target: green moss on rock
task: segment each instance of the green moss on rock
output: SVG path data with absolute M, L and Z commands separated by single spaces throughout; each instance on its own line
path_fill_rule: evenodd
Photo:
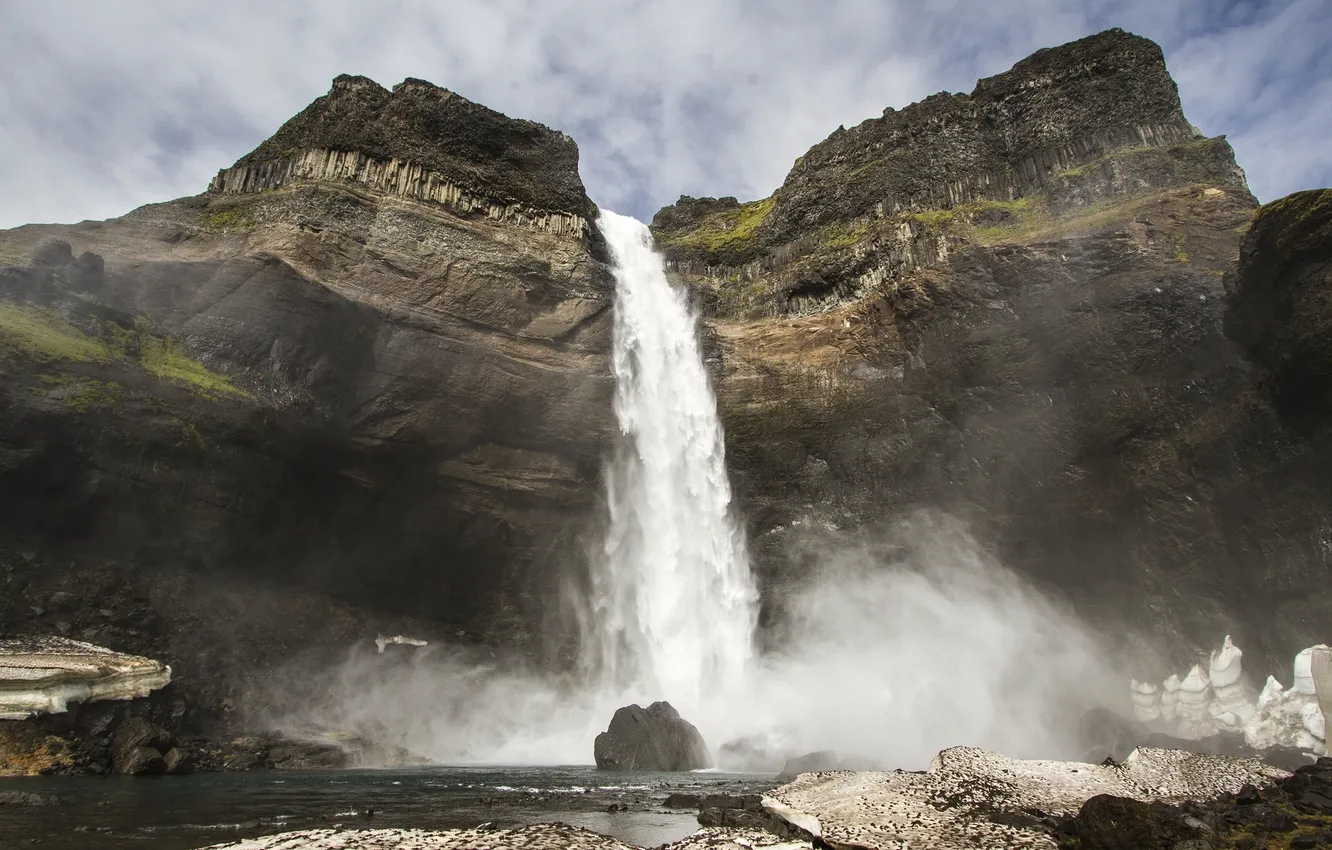
M 709 214 L 691 228 L 674 231 L 660 231 L 656 237 L 660 248 L 678 252 L 705 254 L 721 262 L 740 263 L 750 259 L 758 248 L 756 234 L 770 215 L 775 205 L 775 196 Z
M 110 323 L 96 324 L 89 330 L 81 329 L 47 308 L 0 302 L 0 357 L 25 359 L 43 363 L 62 362 L 103 364 L 119 361 L 134 363 L 158 379 L 185 386 L 198 395 L 212 399 L 227 397 L 250 398 L 249 394 L 238 387 L 227 377 L 211 371 L 201 363 L 189 356 L 180 342 L 168 336 L 156 334 L 145 320 L 140 320 L 132 330 Z M 85 392 L 80 395 L 79 405 L 91 404 L 97 400 Z M 53 382 L 44 377 L 43 381 L 49 385 Z
M 76 413 L 86 413 L 95 408 L 115 406 L 124 399 L 124 391 L 120 384 L 113 382 L 103 382 L 95 379 L 63 373 L 42 375 L 41 381 L 46 386 L 37 390 L 48 398 L 63 401 L 70 410 Z
M 231 230 L 248 231 L 253 229 L 256 225 L 251 211 L 242 206 L 233 205 L 211 209 L 202 215 L 202 221 L 210 228 L 221 230 Z
M 65 361 L 104 363 L 112 358 L 113 352 L 105 342 L 88 334 L 61 318 L 52 311 L 35 307 L 0 303 L 0 355 L 20 356 L 40 362 Z

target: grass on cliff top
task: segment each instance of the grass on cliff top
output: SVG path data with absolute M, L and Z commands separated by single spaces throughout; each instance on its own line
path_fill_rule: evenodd
M 1279 228 L 1274 234 L 1277 254 L 1283 261 L 1310 247 L 1323 245 L 1332 240 L 1332 189 L 1321 189 L 1300 191 L 1259 207 L 1252 219 L 1252 229 Z
M 246 398 L 251 396 L 232 383 L 229 378 L 211 371 L 188 355 L 178 341 L 153 334 L 150 326 L 141 319 L 131 331 L 110 323 L 99 330 L 101 336 L 90 334 L 63 319 L 53 311 L 37 307 L 0 303 L 0 356 L 17 356 L 38 362 L 108 363 L 117 360 L 133 362 L 159 379 L 183 385 L 199 395 L 212 399 L 228 396 Z
M 714 213 L 701 220 L 697 226 L 691 229 L 661 234 L 658 238 L 662 248 L 673 248 L 714 253 L 742 249 L 751 243 L 756 230 L 766 221 L 775 204 L 775 196 L 743 204 L 737 208 Z

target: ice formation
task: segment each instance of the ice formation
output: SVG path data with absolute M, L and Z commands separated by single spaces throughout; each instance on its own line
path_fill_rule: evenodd
M 59 637 L 42 636 L 0 639 L 0 720 L 22 720 L 37 714 L 65 712 L 70 702 L 131 699 L 145 696 L 170 682 L 170 667 L 152 659 L 119 653 L 94 645 Z
M 383 635 L 378 635 L 375 641 L 379 655 L 383 653 L 388 645 L 403 645 L 417 647 L 423 647 L 429 645 L 427 640 L 398 635 L 387 637 Z
M 1134 679 L 1130 684 L 1130 696 L 1136 717 L 1151 728 L 1186 739 L 1204 738 L 1222 731 L 1241 731 L 1248 745 L 1260 749 L 1281 746 L 1295 747 L 1321 755 L 1327 754 L 1326 717 L 1332 710 L 1332 650 L 1322 644 L 1298 652 L 1293 663 L 1294 684 L 1288 690 L 1270 675 L 1256 698 L 1242 676 L 1242 652 L 1227 636 L 1219 649 L 1212 653 L 1205 672 L 1201 664 L 1194 665 L 1183 679 L 1173 674 L 1160 686 Z

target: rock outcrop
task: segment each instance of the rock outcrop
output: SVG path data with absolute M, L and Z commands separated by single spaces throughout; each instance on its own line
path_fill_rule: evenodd
M 309 670 L 376 636 L 488 644 L 567 663 L 576 629 L 563 627 L 560 596 L 587 552 L 583 537 L 600 508 L 602 455 L 613 433 L 609 365 L 611 277 L 570 138 L 413 79 L 389 91 L 364 78 L 338 77 L 330 91 L 193 197 L 145 207 L 110 221 L 0 231 L 0 629 L 89 640 L 173 665 L 174 689 L 143 709 L 167 730 L 242 730 L 274 670 L 297 659 Z M 698 296 L 737 498 L 755 552 L 769 633 L 779 640 L 783 598 L 818 570 L 818 528 L 896 542 L 894 521 L 925 507 L 954 513 L 1026 579 L 1066 596 L 1088 620 L 1137 649 L 1167 650 L 1153 683 L 1227 633 L 1246 648 L 1249 670 L 1279 669 L 1294 651 L 1328 639 L 1332 442 L 1329 429 L 1329 193 L 1303 193 L 1258 209 L 1224 137 L 1203 138 L 1188 124 L 1159 48 L 1142 38 L 1114 30 L 1036 54 L 964 95 L 943 94 L 834 133 L 799 160 L 769 199 L 683 199 L 653 219 L 672 274 Z M 38 726 L 3 733 L 51 749 L 44 764 L 79 763 Z M 231 763 L 270 764 L 266 748 Z
M 338 78 L 330 92 L 217 179 L 207 194 L 138 209 L 119 219 L 68 226 L 32 225 L 0 233 L 0 373 L 0 630 L 65 635 L 164 660 L 177 670 L 176 695 L 189 705 L 178 724 L 238 731 L 278 665 L 320 666 L 379 634 L 502 646 L 563 663 L 565 648 L 553 612 L 562 582 L 585 556 L 580 534 L 598 505 L 600 464 L 613 420 L 608 362 L 611 281 L 577 170 L 577 148 L 567 136 L 530 122 L 510 119 L 449 92 L 411 79 L 390 92 L 362 78 Z
M 1060 847 L 1084 850 L 1117 850 L 1124 847 L 1139 850 L 1170 850 L 1183 846 L 1206 846 L 1222 850 L 1263 847 L 1315 848 L 1332 844 L 1332 760 L 1322 758 L 1317 765 L 1307 765 L 1267 787 L 1245 786 L 1235 793 L 1210 800 L 1171 805 L 1100 794 L 1089 799 L 1075 816 L 1060 823 L 1054 832 Z
M 637 705 L 622 707 L 615 712 L 607 731 L 599 734 L 594 741 L 594 758 L 598 768 L 609 770 L 687 771 L 711 767 L 711 758 L 701 734 L 667 702 L 659 701 L 651 704 L 645 709 Z
M 829 544 L 821 533 L 907 545 L 896 524 L 924 507 L 959 516 L 1022 576 L 1069 599 L 1096 628 L 1125 638 L 1131 655 L 1159 655 L 1170 668 L 1204 653 L 1218 634 L 1235 634 L 1257 671 L 1280 670 L 1295 650 L 1326 639 L 1329 554 L 1317 544 L 1332 506 L 1326 417 L 1318 417 L 1320 380 L 1326 264 L 1325 193 L 1309 193 L 1258 209 L 1225 140 L 1192 133 L 1160 53 L 1148 40 L 1114 30 L 1039 53 L 964 95 L 941 95 L 831 135 L 800 160 L 771 198 L 743 204 L 730 199 L 688 199 L 659 213 L 652 228 L 677 280 L 693 289 L 703 310 L 733 480 L 755 553 L 768 625 L 781 624 L 782 599 L 814 574 Z
M 879 848 L 918 846 L 953 850 L 1006 847 L 1053 847 L 1060 819 L 1075 816 L 1088 800 L 1102 794 L 1149 803 L 1207 799 L 1238 792 L 1247 785 L 1267 786 L 1290 774 L 1251 760 L 1142 748 L 1121 764 L 1106 765 L 1011 759 L 969 747 L 942 750 L 927 771 L 809 773 L 765 796 L 763 808 L 814 840 L 817 846 Z

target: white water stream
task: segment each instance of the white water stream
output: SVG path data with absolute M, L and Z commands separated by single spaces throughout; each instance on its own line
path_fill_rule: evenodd
M 609 528 L 593 563 L 582 620 L 584 669 L 577 677 L 522 670 L 450 647 L 426 647 L 407 664 L 386 664 L 378 653 L 354 655 L 325 686 L 324 700 L 304 701 L 292 717 L 315 728 L 360 730 L 442 763 L 578 764 L 590 761 L 593 741 L 620 705 L 668 700 L 699 729 L 723 768 L 777 771 L 787 757 L 824 748 L 894 766 L 924 766 L 939 748 L 960 743 L 992 747 L 1009 755 L 1051 755 L 1074 703 L 1116 679 L 1104 674 L 1092 642 L 1074 619 L 988 556 L 955 520 L 927 515 L 896 524 L 891 557 L 833 532 L 792 531 L 786 545 L 816 546 L 814 560 L 782 596 L 785 638 L 782 648 L 759 657 L 754 648 L 758 596 L 742 533 L 733 516 L 721 427 L 687 299 L 669 282 L 645 224 L 604 210 L 598 223 L 612 253 L 616 286 L 612 364 L 616 380 L 614 411 L 622 434 L 606 469 Z
M 757 597 L 743 534 L 732 517 L 722 429 L 697 339 L 696 322 L 683 293 L 670 285 L 646 224 L 605 210 L 598 221 L 613 258 L 616 283 L 613 360 L 616 383 L 614 409 L 623 440 L 606 472 L 610 523 L 602 555 L 592 569 L 593 633 L 584 645 L 605 686 L 641 700 L 669 699 L 683 711 L 695 706 L 726 682 L 735 683 L 751 668 Z

